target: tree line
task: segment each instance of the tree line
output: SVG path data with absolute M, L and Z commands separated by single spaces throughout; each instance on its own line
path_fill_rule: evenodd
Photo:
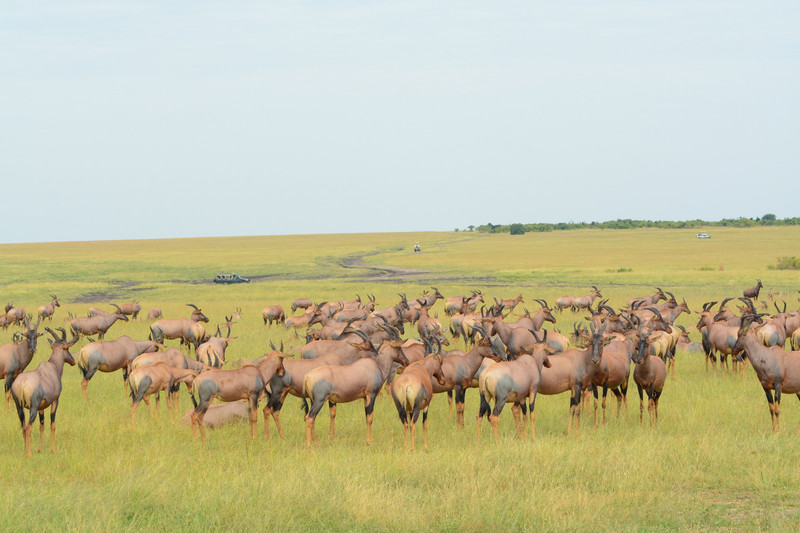
M 522 223 L 502 224 L 489 223 L 476 226 L 470 225 L 465 231 L 476 231 L 486 233 L 502 233 L 521 234 L 528 232 L 544 232 L 562 230 L 587 229 L 624 229 L 647 228 L 682 229 L 692 229 L 704 227 L 744 227 L 767 226 L 783 226 L 800 225 L 800 217 L 779 219 L 773 214 L 768 213 L 761 217 L 751 218 L 742 217 L 738 218 L 728 218 L 717 221 L 707 221 L 699 219 L 679 221 L 653 220 L 619 219 L 601 222 Z

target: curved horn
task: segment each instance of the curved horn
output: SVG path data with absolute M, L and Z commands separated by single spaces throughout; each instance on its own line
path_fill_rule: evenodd
M 658 316 L 659 320 L 666 325 L 667 323 L 664 319 L 660 312 L 655 308 L 653 307 L 647 307 L 646 310 L 648 310 L 652 312 L 657 316 Z
M 186 305 L 191 307 L 198 311 L 200 311 L 200 310 L 195 304 L 189 303 L 190 304 L 186 304 Z

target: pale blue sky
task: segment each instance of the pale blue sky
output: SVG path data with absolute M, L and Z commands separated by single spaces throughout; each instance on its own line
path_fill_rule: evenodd
M 800 180 L 800 3 L 793 1 L 544 1 L 142 2 L 5 2 L 0 5 L 0 203 L 6 223 L 0 242 L 17 242 L 271 234 L 447 230 L 485 223 L 584 221 L 624 218 L 675 219 L 796 215 Z

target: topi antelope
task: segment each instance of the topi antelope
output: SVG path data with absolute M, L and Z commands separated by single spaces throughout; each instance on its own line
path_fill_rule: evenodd
M 60 338 L 49 328 L 45 328 L 53 337 L 56 341 L 51 343 L 52 353 L 48 361 L 41 362 L 35 370 L 21 373 L 11 386 L 11 394 L 15 404 L 22 428 L 26 456 L 31 457 L 31 439 L 32 425 L 38 412 L 40 427 L 40 440 L 39 451 L 42 451 L 44 428 L 44 410 L 50 406 L 51 451 L 55 454 L 55 420 L 62 388 L 62 378 L 64 362 L 74 367 L 75 361 L 69 350 L 78 340 L 78 335 L 68 342 L 66 338 L 66 331 L 62 328 L 58 328 L 62 334 Z M 25 410 L 30 411 L 26 420 Z
M 137 319 L 138 315 L 141 310 L 141 307 L 137 301 L 126 303 L 121 304 L 119 307 L 123 313 L 127 316 L 131 316 L 133 319 Z
M 51 294 L 50 296 L 52 300 L 49 304 L 38 307 L 38 316 L 43 319 L 46 318 L 52 323 L 52 318 L 55 311 L 55 307 L 60 307 L 60 304 L 58 300 L 57 296 Z
M 196 352 L 197 361 L 214 368 L 219 368 L 225 364 L 225 352 L 228 346 L 229 342 L 236 337 L 230 337 L 231 328 L 228 325 L 227 335 L 222 337 L 218 326 L 216 333 L 205 342 L 197 347 Z
M 248 400 L 250 431 L 251 439 L 256 439 L 257 408 L 260 396 L 266 392 L 266 387 L 274 375 L 282 376 L 284 358 L 289 356 L 283 353 L 274 351 L 257 366 L 246 365 L 234 370 L 210 370 L 199 375 L 195 380 L 192 395 L 192 400 L 195 407 L 192 417 L 192 433 L 195 440 L 198 425 L 202 440 L 206 440 L 204 424 L 204 416 L 209 407 L 211 401 L 216 398 L 224 402 L 243 400 Z M 199 400 L 194 399 L 195 391 Z
M 766 347 L 760 341 L 751 325 L 758 315 L 747 315 L 737 334 L 737 340 L 735 346 L 737 353 L 741 351 L 745 352 L 765 393 L 767 399 L 774 433 L 780 430 L 780 406 L 782 393 L 795 394 L 800 398 L 800 351 L 785 351 L 781 346 Z
M 161 345 L 165 339 L 181 339 L 182 343 L 189 345 L 196 350 L 199 345 L 206 340 L 206 332 L 202 322 L 208 322 L 208 318 L 193 304 L 186 304 L 194 309 L 191 318 L 163 319 L 157 321 L 150 326 L 151 333 L 150 338 Z
M 15 338 L 19 338 L 19 341 L 9 344 L 0 345 L 0 377 L 5 378 L 5 385 L 6 407 L 8 409 L 11 397 L 10 389 L 13 382 L 19 374 L 23 372 L 30 363 L 36 351 L 37 341 L 43 334 L 36 332 L 41 321 L 41 316 L 37 321 L 34 327 L 31 328 L 26 317 L 23 322 L 26 327 L 26 332 L 15 334 Z
M 316 417 L 326 401 L 331 402 L 330 411 L 331 422 L 330 431 L 331 439 L 335 438 L 335 429 L 334 422 L 336 411 L 336 404 L 350 402 L 360 399 L 364 399 L 367 429 L 367 444 L 372 445 L 372 425 L 375 400 L 388 376 L 393 363 L 409 364 L 401 348 L 401 341 L 387 341 L 380 348 L 376 358 L 361 359 L 349 365 L 341 366 L 320 366 L 306 373 L 303 383 L 303 396 L 311 401 L 305 418 L 307 448 L 311 447 L 313 442 L 317 442 L 314 426 Z M 304 406 L 308 406 L 304 399 Z
M 761 288 L 763 287 L 761 280 L 757 278 L 757 284 L 750 288 L 745 289 L 743 292 L 743 296 L 746 298 L 757 299 Z
M 651 356 L 651 349 L 649 345 L 649 338 L 654 329 L 651 327 L 646 333 L 639 329 L 637 347 L 632 358 L 635 364 L 634 377 L 640 399 L 640 426 L 643 421 L 644 404 L 643 399 L 643 391 L 647 391 L 648 399 L 648 407 L 651 428 L 658 423 L 658 404 L 666 380 L 667 372 L 665 363 L 660 358 Z
M 270 325 L 271 326 L 273 322 L 280 323 L 285 323 L 286 317 L 282 306 L 278 305 L 274 305 L 265 307 L 262 311 L 262 316 L 265 326 Z
M 98 314 L 88 317 L 78 317 L 70 321 L 70 328 L 73 335 L 98 335 L 101 340 L 103 339 L 105 334 L 112 325 L 118 320 L 129 321 L 128 318 L 116 304 L 111 304 L 117 308 L 117 312 L 108 314 Z
M 131 423 L 135 423 L 135 410 L 143 399 L 155 418 L 157 415 L 161 391 L 166 391 L 168 406 L 170 410 L 177 406 L 173 393 L 177 391 L 180 383 L 185 383 L 188 391 L 192 393 L 192 384 L 198 373 L 192 370 L 172 367 L 163 362 L 158 362 L 152 365 L 141 366 L 132 371 L 129 376 L 130 394 L 132 400 L 131 409 Z M 149 396 L 156 393 L 156 405 L 152 409 L 149 400 Z
M 163 314 L 161 309 L 159 308 L 153 308 L 148 312 L 147 316 L 147 320 L 155 320 L 163 318 Z
M 436 378 L 439 384 L 444 384 L 444 378 L 442 374 L 442 363 L 441 354 L 428 354 L 424 359 L 414 362 L 407 366 L 401 374 L 395 378 L 391 386 L 391 395 L 403 427 L 404 441 L 404 447 L 407 446 L 407 433 L 410 425 L 411 446 L 412 452 L 415 448 L 415 442 L 416 424 L 421 411 L 423 419 L 424 449 L 428 450 L 427 425 L 427 415 L 430 402 L 433 396 L 432 385 L 432 379 Z
M 123 373 L 123 383 L 127 385 L 129 366 L 140 354 L 156 351 L 162 346 L 154 341 L 135 341 L 129 337 L 124 335 L 113 341 L 101 341 L 91 342 L 83 347 L 80 351 L 77 360 L 78 367 L 83 377 L 81 384 L 84 398 L 88 403 L 88 383 L 98 370 L 107 373 L 122 369 Z
M 572 432 L 573 422 L 574 421 L 576 431 L 579 431 L 581 400 L 581 394 L 590 384 L 593 376 L 600 366 L 604 346 L 613 339 L 604 339 L 605 323 L 596 331 L 594 324 L 589 322 L 591 336 L 588 345 L 585 349 L 572 348 L 560 354 L 548 356 L 552 366 L 542 371 L 542 378 L 539 389 L 539 394 L 554 395 L 569 391 L 571 395 L 570 400 L 570 412 L 568 430 L 568 434 Z
M 534 412 L 536 396 L 541 382 L 542 368 L 551 366 L 548 354 L 553 351 L 546 343 L 547 331 L 542 339 L 532 330 L 536 342 L 530 346 L 515 360 L 497 362 L 488 366 L 479 377 L 480 407 L 477 417 L 477 437 L 480 441 L 482 418 L 488 416 L 495 438 L 495 443 L 499 441 L 498 425 L 499 417 L 506 403 L 513 402 L 512 410 L 518 436 L 524 435 L 524 422 L 520 424 L 520 412 L 527 410 L 532 439 L 536 441 Z M 490 401 L 494 401 L 494 408 L 491 409 Z

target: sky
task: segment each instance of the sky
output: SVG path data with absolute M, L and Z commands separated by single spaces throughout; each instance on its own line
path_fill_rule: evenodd
M 0 243 L 220 236 L 452 230 L 470 225 L 632 219 L 672 220 L 758 217 L 770 212 L 781 218 L 797 216 L 800 172 L 800 2 L 790 1 L 462 1 L 122 1 L 0 2 L 0 205 L 5 221 Z

